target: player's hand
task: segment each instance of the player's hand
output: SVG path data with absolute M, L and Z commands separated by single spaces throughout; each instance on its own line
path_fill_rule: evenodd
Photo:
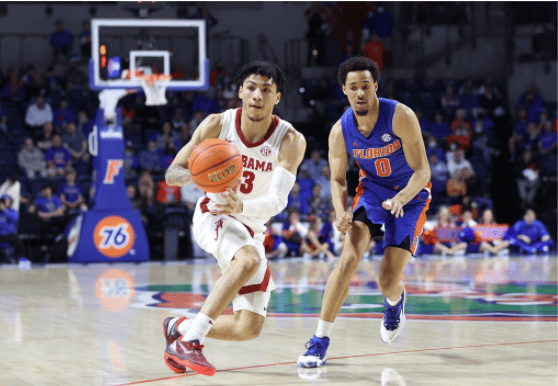
M 341 214 L 337 216 L 336 222 L 336 226 L 338 230 L 342 233 L 345 233 L 347 230 L 352 221 L 353 215 L 351 212 L 342 212 Z
M 243 209 L 243 204 L 242 202 L 231 188 L 227 188 L 225 192 L 221 193 L 221 196 L 226 200 L 227 204 L 221 205 L 218 204 L 214 205 L 214 209 L 209 212 L 214 215 L 221 214 L 227 215 L 234 214 L 240 214 Z
M 403 217 L 404 213 L 403 208 L 403 203 L 396 197 L 392 197 L 394 198 L 386 200 L 382 203 L 382 207 L 386 210 L 389 210 L 393 216 L 394 215 L 397 219 L 399 217 Z
M 517 238 L 525 242 L 526 244 L 530 244 L 531 240 L 528 236 L 521 234 L 517 236 Z

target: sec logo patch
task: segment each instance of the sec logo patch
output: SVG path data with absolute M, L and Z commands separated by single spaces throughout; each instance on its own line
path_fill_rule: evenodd
M 105 256 L 111 258 L 118 258 L 127 254 L 133 246 L 135 241 L 135 233 L 133 227 L 125 218 L 118 216 L 109 216 L 100 220 L 95 227 L 93 237 L 94 243 L 99 252 Z
M 391 135 L 386 133 L 387 134 L 383 134 L 381 138 L 382 138 L 382 141 L 387 142 L 391 141 L 392 138 Z

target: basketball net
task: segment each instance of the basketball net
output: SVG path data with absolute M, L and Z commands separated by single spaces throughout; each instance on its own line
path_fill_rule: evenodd
M 146 100 L 145 104 L 149 106 L 166 105 L 167 101 L 165 97 L 165 92 L 168 85 L 173 76 L 161 74 L 152 74 L 150 75 L 143 75 L 139 77 L 142 87 L 146 96 Z
M 140 79 L 141 85 L 146 96 L 146 100 L 145 104 L 149 106 L 166 105 L 167 101 L 165 97 L 165 92 L 168 85 L 172 78 L 170 75 L 156 74 L 140 75 L 140 71 L 136 71 L 136 77 Z M 116 109 L 119 99 L 128 94 L 136 92 L 134 89 L 105 89 L 99 93 L 100 105 L 104 112 L 104 117 L 106 121 L 115 121 L 116 115 Z M 125 79 L 129 79 L 129 74 L 127 74 Z

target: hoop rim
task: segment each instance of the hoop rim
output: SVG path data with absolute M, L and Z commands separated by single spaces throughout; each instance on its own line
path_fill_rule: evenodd
M 155 81 L 161 81 L 172 80 L 172 76 L 171 75 L 163 74 L 149 74 L 145 75 L 141 74 L 143 75 L 135 76 L 141 80 L 148 81 L 150 80 Z

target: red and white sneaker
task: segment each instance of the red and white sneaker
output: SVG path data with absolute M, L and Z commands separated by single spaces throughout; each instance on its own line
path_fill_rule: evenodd
M 182 337 L 177 328 L 180 323 L 188 319 L 185 317 L 176 318 L 170 317 L 166 317 L 163 323 L 163 332 L 166 342 L 166 346 L 168 346 L 176 340 L 180 340 Z M 164 358 L 167 365 L 170 369 L 176 373 L 182 373 L 186 372 L 186 368 L 170 359 L 165 354 Z
M 204 346 L 199 344 L 199 340 L 187 341 L 176 340 L 166 348 L 164 356 L 166 364 L 173 369 L 169 363 L 176 364 L 192 370 L 197 373 L 202 375 L 211 376 L 215 375 L 216 370 L 212 364 L 208 363 L 202 352 Z

